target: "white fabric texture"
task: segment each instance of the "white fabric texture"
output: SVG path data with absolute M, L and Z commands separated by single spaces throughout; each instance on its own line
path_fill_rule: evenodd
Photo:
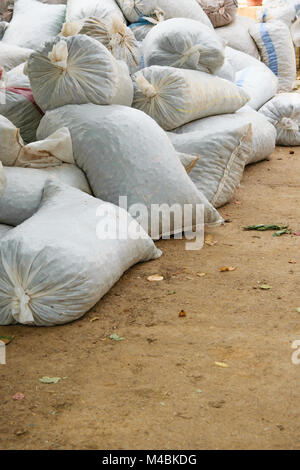
M 273 21 L 266 23 L 262 23 L 251 26 L 250 33 L 259 48 L 262 60 L 274 73 L 279 78 L 279 92 L 289 92 L 292 90 L 296 77 L 296 58 L 292 39 L 289 28 L 282 21 Z
M 5 237 L 8 232 L 13 229 L 13 227 L 8 225 L 2 224 L 0 224 L 0 240 Z
M 226 80 L 233 82 L 235 81 L 235 73 L 233 68 L 230 62 L 225 58 L 225 59 L 224 63 L 222 67 L 215 71 L 214 75 L 215 75 Z
M 278 85 L 278 79 L 270 69 L 262 63 L 258 63 L 257 65 L 251 65 L 243 69 L 236 73 L 235 80 L 236 85 L 245 91 L 251 98 L 247 105 L 256 110 L 257 110 L 277 93 Z
M 238 126 L 243 126 L 251 124 L 252 128 L 252 147 L 245 164 L 249 164 L 264 160 L 272 154 L 275 148 L 276 134 L 275 128 L 259 113 L 247 107 L 247 110 L 241 110 L 234 114 L 229 114 L 210 117 L 189 123 L 177 129 L 175 132 L 179 134 L 197 132 L 210 132 L 212 129 L 217 135 L 220 131 L 224 134 L 229 133 Z
M 155 246 L 151 239 L 144 234 L 143 238 L 135 239 L 100 239 L 97 235 L 106 224 L 120 224 L 123 230 L 126 222 L 135 223 L 128 214 L 109 204 L 103 202 L 72 188 L 65 187 L 49 181 L 45 187 L 41 205 L 36 214 L 18 227 L 8 233 L 0 243 L 0 325 L 19 323 L 28 325 L 49 326 L 71 322 L 81 317 L 100 300 L 119 279 L 123 273 L 136 263 L 157 258 L 162 254 Z M 100 209 L 102 218 L 97 214 Z
M 212 23 L 215 28 L 224 26 L 230 24 L 235 18 L 237 14 L 238 10 L 238 4 L 236 0 L 197 0 L 199 4 L 200 4 L 204 11 L 208 16 Z
M 293 24 L 290 29 L 292 37 L 293 42 L 296 47 L 300 47 L 300 18 L 298 18 Z
M 255 20 L 247 17 L 237 16 L 234 21 L 230 24 L 223 27 L 217 28 L 215 30 L 220 39 L 222 39 L 226 45 L 233 48 L 250 55 L 258 59 L 260 58 L 259 52 L 256 45 L 249 32 L 250 27 L 256 24 Z
M 15 0 L 13 17 L 7 29 L 6 30 L 2 41 L 9 44 L 32 49 L 36 49 L 41 46 L 43 42 L 59 34 L 65 17 L 66 7 L 65 5 L 53 5 L 45 4 L 35 0 Z
M 143 213 L 139 221 L 147 232 L 151 225 L 151 204 L 167 204 L 171 207 L 175 204 L 191 204 L 193 208 L 197 204 L 205 204 L 205 222 L 212 224 L 220 223 L 220 216 L 190 181 L 173 147 L 165 133 L 154 120 L 139 110 L 121 106 L 113 105 L 109 107 L 89 104 L 77 106 L 67 106 L 48 112 L 41 123 L 38 133 L 39 138 L 43 139 L 63 125 L 69 128 L 72 138 L 74 156 L 76 163 L 87 175 L 92 190 L 95 196 L 119 206 L 121 196 L 127 196 L 128 208 L 133 208 L 135 204 L 143 204 L 147 210 L 146 217 Z M 171 232 L 178 231 L 182 226 L 182 220 L 179 228 L 171 225 Z M 160 224 L 158 236 L 164 234 Z
M 14 45 L 8 44 L 1 41 L 0 44 L 0 65 L 4 70 L 8 71 L 16 67 L 27 60 L 33 51 L 33 50 Z
M 27 73 L 29 77 L 33 94 L 37 103 L 43 111 L 54 109 L 69 104 L 83 104 L 87 103 L 102 104 L 122 104 L 130 107 L 133 97 L 133 87 L 128 68 L 124 62 L 115 59 L 105 46 L 96 40 L 85 35 L 78 35 L 65 38 L 59 38 L 46 44 L 42 49 L 31 55 L 27 65 Z
M 55 179 L 88 193 L 91 193 L 89 185 L 83 172 L 74 165 L 69 164 L 65 164 L 58 167 L 39 169 L 24 168 L 12 167 L 4 167 L 6 179 L 6 186 L 3 194 L 0 198 L 0 223 L 16 226 L 20 224 L 29 218 L 37 211 L 40 204 L 45 184 L 48 178 Z
M 66 37 L 78 34 L 84 34 L 95 39 L 103 44 L 112 54 L 117 60 L 123 60 L 128 66 L 131 73 L 133 73 L 140 67 L 141 57 L 139 45 L 132 30 L 126 26 L 126 22 L 117 15 L 112 15 L 106 19 L 101 19 L 93 17 L 80 20 L 70 23 L 65 23 L 61 34 Z
M 260 110 L 260 111 L 268 120 L 271 123 L 275 126 L 277 133 L 277 145 L 290 146 L 300 146 L 300 95 L 296 93 L 281 93 L 265 104 Z
M 5 191 L 7 186 L 7 179 L 6 174 L 1 161 L 0 162 L 0 200 Z
M 0 159 L 6 166 L 10 166 L 14 165 L 17 158 L 19 154 L 21 146 L 23 145 L 23 141 L 20 135 L 19 129 L 18 129 L 4 116 L 0 115 L 0 140 L 1 144 L 0 149 Z
M 260 22 L 265 23 L 278 20 L 284 22 L 289 28 L 295 19 L 296 15 L 296 9 L 294 4 L 287 4 L 286 6 L 280 7 L 262 7 L 257 10 L 257 20 Z
M 217 131 L 212 128 L 196 132 L 180 134 L 168 134 L 176 150 L 188 152 L 200 157 L 198 161 L 189 174 L 196 187 L 200 190 L 215 207 L 221 207 L 232 199 L 236 189 L 240 184 L 243 174 L 245 165 L 251 153 L 252 145 L 252 128 L 251 124 L 241 125 L 238 123 L 230 129 L 222 130 L 218 129 Z
M 243 90 L 238 88 L 235 84 L 228 81 L 199 71 L 183 69 L 178 69 L 171 67 L 152 66 L 144 69 L 138 72 L 133 76 L 134 90 L 135 91 L 133 103 L 133 107 L 141 110 L 150 116 L 165 130 L 171 130 L 191 121 L 207 116 L 234 112 L 246 104 L 249 99 L 248 95 Z
M 113 15 L 118 15 L 119 19 L 124 19 L 123 15 L 115 0 L 68 0 L 67 4 L 66 21 L 69 22 L 89 17 L 95 17 L 101 19 L 106 19 Z
M 147 35 L 144 41 L 143 46 L 144 58 L 146 66 L 157 65 L 162 65 L 188 69 L 200 70 L 204 72 L 213 73 L 223 65 L 224 61 L 224 47 L 215 32 L 200 22 L 194 20 L 182 18 L 175 18 L 160 23 L 153 28 Z

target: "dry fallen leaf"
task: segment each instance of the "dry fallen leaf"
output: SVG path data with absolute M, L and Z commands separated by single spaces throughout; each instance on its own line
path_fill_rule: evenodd
M 148 281 L 150 282 L 154 282 L 163 281 L 164 279 L 165 278 L 161 275 L 157 274 L 153 275 L 152 275 L 147 278 Z
M 229 367 L 228 364 L 227 364 L 223 362 L 215 362 L 215 366 L 216 365 L 223 368 L 227 368 Z
M 270 290 L 272 287 L 266 284 L 261 284 L 263 285 L 259 285 L 259 289 L 264 290 Z
M 186 312 L 183 310 L 182 309 L 179 313 L 179 317 L 182 318 L 187 316 Z
M 99 320 L 99 317 L 95 317 L 91 319 L 90 322 L 92 323 Z
M 226 267 L 222 267 L 218 270 L 221 272 L 228 272 L 233 271 L 237 269 L 236 267 L 224 266 Z
M 203 277 L 207 275 L 208 274 L 203 272 L 201 273 L 197 273 L 198 278 L 199 277 Z
M 13 340 L 13 336 L 0 336 L 0 341 L 5 344 L 7 345 L 8 344 Z
M 289 260 L 288 263 L 291 264 L 296 264 L 298 263 L 294 260 Z
M 211 234 L 207 234 L 205 237 L 205 244 L 211 246 L 213 246 L 217 244 L 216 240 L 215 242 L 212 235 Z
M 24 399 L 25 397 L 26 396 L 22 393 L 18 392 L 14 394 L 12 398 L 15 400 L 19 401 Z

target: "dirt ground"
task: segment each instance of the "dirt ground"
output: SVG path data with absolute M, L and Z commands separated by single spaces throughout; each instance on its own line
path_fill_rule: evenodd
M 81 320 L 65 326 L 46 329 L 17 326 L 0 328 L 0 335 L 14 335 L 14 339 L 7 347 L 7 365 L 0 366 L 0 448 L 6 449 L 300 449 L 300 366 L 292 363 L 292 342 L 300 338 L 300 308 L 299 279 L 300 267 L 299 236 L 286 235 L 276 238 L 269 232 L 260 233 L 243 231 L 245 225 L 264 223 L 289 224 L 293 230 L 300 230 L 300 150 L 278 148 L 270 160 L 247 168 L 242 185 L 233 203 L 221 209 L 222 215 L 231 222 L 209 231 L 217 243 L 213 246 L 207 245 L 200 251 L 184 251 L 185 241 L 162 241 L 157 244 L 165 252 L 161 259 L 132 268 L 100 303 Z M 56 384 L 42 384 L 38 379 L 44 376 L 65 378 Z M 146 277 L 158 273 L 166 277 L 163 282 L 149 283 Z M 113 332 L 126 339 L 117 342 L 108 338 Z M 25 393 L 22 402 L 11 399 L 16 392 Z M 237 267 L 233 272 L 218 272 L 221 266 Z M 269 290 L 258 289 L 259 282 L 271 286 Z M 188 313 L 184 319 L 177 316 L 182 308 Z M 203 272 L 208 273 L 203 278 L 196 275 Z M 229 367 L 219 366 L 216 362 L 224 363 Z

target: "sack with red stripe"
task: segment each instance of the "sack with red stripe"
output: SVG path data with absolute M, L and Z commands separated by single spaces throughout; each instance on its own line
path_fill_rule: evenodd
M 36 140 L 36 131 L 43 114 L 42 112 L 36 104 L 33 97 L 28 78 L 23 75 L 13 75 L 9 74 L 6 76 L 0 68 L 0 114 L 4 116 L 12 122 L 20 131 L 20 133 L 25 143 L 29 143 Z

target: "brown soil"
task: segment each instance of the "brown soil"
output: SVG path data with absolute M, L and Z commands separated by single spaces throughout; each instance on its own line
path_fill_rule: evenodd
M 278 148 L 269 161 L 248 167 L 234 202 L 221 210 L 223 216 L 232 222 L 210 231 L 217 245 L 207 245 L 199 252 L 184 250 L 184 241 L 162 241 L 157 244 L 164 252 L 162 259 L 132 268 L 101 302 L 81 320 L 65 326 L 46 329 L 17 326 L 0 328 L 0 335 L 14 335 L 14 341 L 7 346 L 7 366 L 0 366 L 0 448 L 5 449 L 242 449 L 300 449 L 300 367 L 291 363 L 292 341 L 300 339 L 299 286 L 300 258 L 299 246 L 300 238 L 289 234 L 275 239 L 270 232 L 243 232 L 244 225 L 263 223 L 289 224 L 294 230 L 300 230 L 300 149 L 291 156 L 288 149 Z M 44 376 L 67 377 L 56 384 L 46 385 L 37 380 Z M 149 283 L 147 276 L 160 272 L 165 278 L 164 282 Z M 108 338 L 113 332 L 124 337 L 123 341 L 115 342 Z M 23 401 L 16 401 L 11 398 L 17 392 L 25 393 Z M 237 267 L 233 272 L 218 272 L 221 266 Z M 273 286 L 268 290 L 257 289 L 259 282 Z M 182 308 L 188 313 L 184 319 L 177 316 Z M 207 272 L 206 277 L 197 277 L 198 272 Z M 225 363 L 228 367 L 220 367 L 216 362 Z M 169 290 L 177 292 L 168 296 Z

